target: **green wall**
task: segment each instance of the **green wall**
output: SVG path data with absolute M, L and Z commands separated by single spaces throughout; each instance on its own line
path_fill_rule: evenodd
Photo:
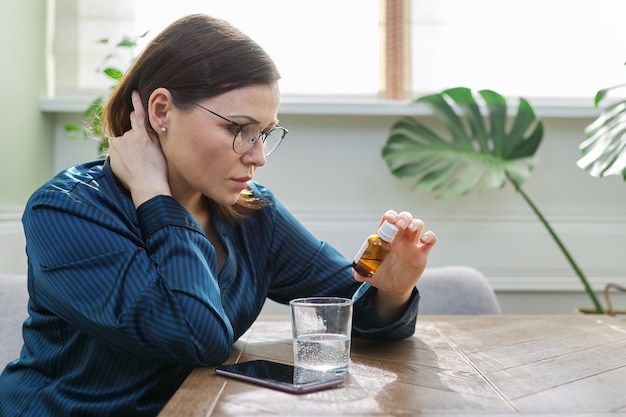
M 39 98 L 46 94 L 46 69 L 45 65 L 46 35 L 46 0 L 29 0 L 25 1 L 0 1 L 0 13 L 3 23 L 0 27 L 0 55 L 2 59 L 0 67 L 0 128 L 1 132 L 0 173 L 0 206 L 23 206 L 33 190 L 52 174 L 53 126 L 53 116 L 43 114 L 39 109 Z

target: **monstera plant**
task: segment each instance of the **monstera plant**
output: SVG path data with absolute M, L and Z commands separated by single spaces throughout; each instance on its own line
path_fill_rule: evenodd
M 507 123 L 509 107 L 504 97 L 492 90 L 481 90 L 476 93 L 465 87 L 458 87 L 418 98 L 414 103 L 428 106 L 445 129 L 431 128 L 417 119 L 408 117 L 398 121 L 391 127 L 390 134 L 382 152 L 383 157 L 393 175 L 401 179 L 414 178 L 414 189 L 433 191 L 440 198 L 468 194 L 471 190 L 502 188 L 509 182 L 527 203 L 545 227 L 575 272 L 598 313 L 605 313 L 588 280 L 546 218 L 522 188 L 523 183 L 529 178 L 538 161 L 535 155 L 543 137 L 543 124 L 527 101 L 520 98 L 511 124 Z
M 626 181 L 626 99 L 622 99 L 606 107 L 601 113 L 585 130 L 585 141 L 580 144 L 579 148 L 583 155 L 576 163 L 579 167 L 589 172 L 592 176 L 600 178 L 611 175 L 621 175 Z M 626 88 L 626 83 L 598 91 L 595 98 L 595 106 L 598 107 L 601 101 L 613 90 Z

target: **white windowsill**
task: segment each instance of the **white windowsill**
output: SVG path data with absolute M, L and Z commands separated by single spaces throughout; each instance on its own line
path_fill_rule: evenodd
M 335 98 L 283 97 L 279 109 L 279 114 L 304 115 L 340 115 L 385 116 L 415 116 L 432 114 L 425 106 L 416 106 L 407 101 L 397 101 L 380 99 L 350 98 Z M 592 99 L 550 99 L 544 98 L 528 99 L 539 117 L 570 118 L 594 118 L 601 112 L 593 106 Z M 82 113 L 97 94 L 75 95 L 59 96 L 51 98 L 40 98 L 40 108 L 43 113 Z

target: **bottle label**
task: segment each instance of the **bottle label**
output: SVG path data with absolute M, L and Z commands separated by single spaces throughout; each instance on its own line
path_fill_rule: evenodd
M 367 249 L 369 244 L 369 240 L 365 240 L 361 247 L 355 256 L 353 260 L 353 262 L 357 263 L 361 258 Z

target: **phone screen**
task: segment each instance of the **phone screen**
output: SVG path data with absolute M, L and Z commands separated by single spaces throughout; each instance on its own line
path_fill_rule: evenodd
M 286 364 L 264 360 L 255 360 L 241 363 L 220 366 L 216 368 L 216 373 L 221 375 L 228 376 L 276 389 L 294 393 L 304 393 L 340 385 L 344 382 L 343 376 L 339 376 L 327 373 L 305 369 Z

